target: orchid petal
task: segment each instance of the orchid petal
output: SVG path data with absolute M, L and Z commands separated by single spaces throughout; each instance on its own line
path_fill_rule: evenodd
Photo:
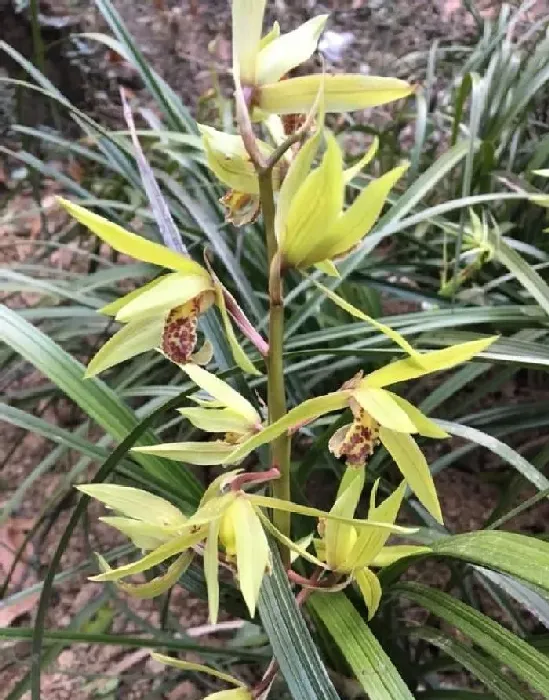
M 192 662 L 180 660 L 173 657 L 167 656 L 157 653 L 152 653 L 150 657 L 161 663 L 181 670 L 195 672 L 204 673 L 233 685 L 244 688 L 244 684 L 232 676 L 204 665 Z
M 142 294 L 146 292 L 171 275 L 172 273 L 167 274 L 169 275 L 162 275 L 128 293 L 99 309 L 98 312 L 105 315 L 115 317 L 119 310 L 131 301 L 137 298 Z
M 371 566 L 378 567 L 387 567 L 404 558 L 432 553 L 432 549 L 426 546 L 414 545 L 392 545 L 384 547 L 376 556 L 371 563 Z
M 388 103 L 405 97 L 413 92 L 413 87 L 404 81 L 398 79 L 354 74 L 341 74 L 325 76 L 325 109 L 328 113 L 360 110 Z M 269 113 L 285 114 L 304 113 L 308 111 L 315 100 L 322 77 L 318 75 L 309 75 L 263 85 L 259 92 L 259 108 Z
M 217 624 L 219 611 L 219 564 L 218 560 L 219 552 L 219 539 L 220 521 L 214 521 L 209 525 L 206 543 L 204 550 L 204 576 L 207 587 L 209 619 L 210 624 Z
M 125 593 L 132 597 L 143 600 L 152 599 L 164 593 L 175 585 L 191 563 L 194 555 L 193 551 L 186 551 L 181 555 L 170 565 L 165 573 L 142 584 L 131 584 L 123 582 L 118 582 L 117 587 Z M 96 555 L 103 573 L 108 573 L 113 571 L 105 559 L 99 555 Z
M 289 71 L 309 59 L 316 49 L 320 35 L 328 19 L 328 15 L 319 15 L 309 20 L 294 30 L 282 35 L 271 41 L 261 49 L 257 57 L 256 76 L 256 83 L 260 85 L 277 82 Z
M 233 53 L 233 70 L 238 78 L 246 85 L 254 85 L 256 81 L 256 63 L 261 41 L 261 36 L 266 0 L 232 0 L 232 31 Z
M 344 180 L 345 184 L 350 184 L 353 179 L 370 163 L 377 153 L 379 146 L 379 140 L 377 136 L 375 136 L 368 150 L 356 164 L 344 170 Z
M 355 572 L 355 578 L 368 609 L 368 620 L 371 620 L 377 611 L 382 595 L 382 589 L 378 577 L 371 571 L 368 568 L 364 568 Z
M 365 235 L 369 233 L 380 215 L 389 193 L 393 186 L 408 169 L 408 164 L 395 168 L 369 183 L 348 209 L 334 222 L 328 232 L 323 250 L 323 257 L 331 259 L 331 258 L 343 256 L 357 246 Z
M 342 152 L 334 136 L 330 132 L 325 132 L 327 147 L 320 166 L 310 173 L 292 198 L 280 244 L 280 251 L 284 260 L 295 267 L 307 267 L 315 263 L 323 261 L 328 256 L 316 254 L 323 243 L 323 232 L 328 231 L 343 207 L 343 181 Z
M 112 367 L 133 357 L 158 347 L 161 343 L 164 325 L 164 320 L 161 316 L 133 321 L 124 326 L 107 341 L 99 350 L 90 361 L 85 372 L 85 377 L 90 378 Z
M 369 510 L 368 518 L 384 524 L 384 528 L 380 526 L 362 530 L 351 552 L 345 565 L 350 570 L 359 569 L 369 565 L 385 544 L 391 533 L 387 528 L 393 526 L 401 506 L 406 487 L 406 482 L 402 482 L 400 486 L 386 499 L 377 507 Z
M 435 372 L 449 369 L 463 362 L 468 361 L 485 350 L 497 340 L 499 336 L 492 336 L 467 342 L 445 348 L 417 355 L 414 359 L 408 358 L 394 362 L 370 373 L 362 382 L 371 387 L 381 388 L 388 385 L 417 378 Z
M 174 273 L 167 276 L 157 284 L 123 306 L 116 315 L 117 320 L 128 323 L 130 320 L 149 317 L 158 314 L 166 313 L 175 308 L 181 306 L 207 292 L 212 290 L 212 284 L 210 276 L 186 275 L 179 273 Z
M 403 336 L 393 329 L 386 325 L 367 315 L 345 300 L 330 289 L 313 278 L 307 276 L 310 281 L 328 297 L 331 301 L 351 315 L 367 323 L 375 328 L 392 340 L 407 353 L 414 357 L 419 357 L 418 351 L 413 348 Z
M 441 428 L 433 421 L 405 399 L 391 392 L 388 392 L 394 400 L 405 412 L 416 427 L 419 434 L 426 437 L 437 438 L 448 438 L 448 433 Z
M 89 580 L 96 582 L 117 581 L 124 577 L 144 572 L 172 557 L 192 547 L 205 538 L 205 528 L 196 531 L 192 530 L 163 544 L 159 547 L 137 561 L 122 566 L 118 568 L 89 578 Z
M 261 523 L 252 505 L 246 497 L 236 499 L 225 517 L 231 517 L 234 527 L 236 542 L 236 555 L 239 585 L 243 597 L 251 617 L 254 617 L 262 581 L 269 564 L 270 554 L 269 545 Z
M 170 250 L 164 246 L 150 241 L 140 236 L 127 231 L 120 226 L 64 198 L 56 197 L 57 201 L 68 213 L 98 236 L 115 250 L 139 260 L 191 275 L 204 275 L 204 269 L 196 262 L 185 256 Z
M 131 451 L 154 455 L 199 466 L 205 466 L 222 465 L 235 450 L 235 445 L 221 441 L 215 441 L 213 442 L 194 442 L 164 443 L 152 446 L 136 447 Z
M 338 392 L 307 400 L 287 413 L 284 417 L 276 421 L 236 447 L 234 451 L 226 458 L 223 464 L 234 464 L 240 461 L 251 452 L 262 445 L 270 442 L 285 432 L 307 421 L 313 420 L 324 414 L 339 410 L 345 407 L 349 400 L 350 392 Z
M 206 432 L 215 433 L 230 433 L 245 434 L 255 427 L 257 423 L 251 424 L 245 419 L 238 412 L 228 408 L 219 409 L 211 408 L 184 408 L 178 409 L 179 413 L 189 420 L 194 426 Z
M 101 522 L 115 528 L 125 535 L 141 550 L 148 551 L 155 549 L 165 542 L 172 539 L 179 534 L 179 528 L 163 526 L 146 522 L 132 518 L 128 518 L 117 516 L 104 516 L 99 518 Z
M 353 393 L 353 397 L 364 410 L 376 420 L 379 424 L 392 430 L 404 433 L 418 433 L 417 428 L 405 412 L 393 398 L 390 393 L 382 389 L 372 389 L 368 387 L 356 389 Z
M 194 365 L 188 364 L 180 367 L 189 376 L 191 380 L 215 399 L 221 402 L 227 407 L 238 413 L 248 421 L 252 425 L 261 424 L 261 420 L 251 403 L 235 390 L 228 384 L 203 368 Z
M 177 527 L 186 523 L 187 519 L 180 510 L 168 501 L 160 497 L 143 490 L 114 484 L 98 484 L 78 485 L 76 489 L 101 502 L 109 508 L 115 510 L 125 516 L 151 524 L 156 524 L 162 527 Z
M 443 518 L 434 482 L 425 457 L 411 436 L 381 426 L 380 437 L 382 443 L 393 459 L 412 490 L 422 504 L 439 523 L 443 524 Z

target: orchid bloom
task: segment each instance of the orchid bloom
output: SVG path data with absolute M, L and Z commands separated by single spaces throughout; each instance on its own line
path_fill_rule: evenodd
M 221 201 L 227 211 L 226 220 L 237 226 L 241 226 L 254 221 L 260 212 L 259 181 L 256 170 L 250 159 L 241 136 L 233 134 L 227 134 L 205 125 L 199 125 L 203 143 L 207 158 L 208 166 L 220 181 L 229 188 Z M 285 162 L 284 160 L 275 165 L 273 169 L 273 187 L 276 192 L 280 187 L 282 167 Z M 258 139 L 256 143 L 261 154 L 267 159 L 274 149 L 268 144 Z
M 325 129 L 326 150 L 319 166 L 311 171 L 311 166 L 319 148 L 322 132 L 318 131 L 304 144 L 293 161 L 282 184 L 276 210 L 275 226 L 282 264 L 304 269 L 317 265 L 326 268 L 327 264 L 349 254 L 372 228 L 381 212 L 391 189 L 407 169 L 407 164 L 396 167 L 368 184 L 348 209 L 344 211 L 345 187 L 374 157 L 377 147 L 377 141 L 356 165 L 346 171 L 343 167 L 343 155 L 334 135 Z
M 357 467 L 363 467 L 379 441 L 386 448 L 417 497 L 438 522 L 442 522 L 442 516 L 434 483 L 425 458 L 413 438 L 413 433 L 433 438 L 447 437 L 447 433 L 410 403 L 385 388 L 392 384 L 417 378 L 433 372 L 449 369 L 472 358 L 493 343 L 498 337 L 490 337 L 420 354 L 419 359 L 411 357 L 393 362 L 363 377 L 361 373 L 350 380 L 340 390 L 327 395 L 309 399 L 290 411 L 282 418 L 238 446 L 225 460 L 225 464 L 234 464 L 261 445 L 270 442 L 287 430 L 292 431 L 325 414 L 350 407 L 353 415 L 353 422 L 337 431 L 330 441 L 330 448 L 336 456 L 344 456 L 348 464 Z
M 102 308 L 101 312 L 125 324 L 98 352 L 89 363 L 86 376 L 90 377 L 146 351 L 159 348 L 171 361 L 178 363 L 195 362 L 205 365 L 211 358 L 211 348 L 207 343 L 196 353 L 198 317 L 214 304 L 218 306 L 223 320 L 226 334 L 235 360 L 245 372 L 259 374 L 238 343 L 228 313 L 229 308 L 234 321 L 264 355 L 267 351 L 267 344 L 253 328 L 234 299 L 212 272 L 186 256 L 170 250 L 164 246 L 147 240 L 68 200 L 58 198 L 58 202 L 76 219 L 116 250 L 139 260 L 172 270 Z
M 376 613 L 381 597 L 381 588 L 378 578 L 368 567 L 375 565 L 375 559 L 384 548 L 385 544 L 391 533 L 387 530 L 379 529 L 367 529 L 360 531 L 352 525 L 333 520 L 320 520 L 318 529 L 322 539 L 315 542 L 318 555 L 327 565 L 330 570 L 350 576 L 358 585 L 367 606 L 370 619 Z M 337 499 L 329 513 L 353 519 L 363 489 L 365 475 L 365 471 L 349 468 L 341 483 Z M 368 512 L 368 519 L 389 524 L 394 524 L 403 499 L 406 485 L 405 480 L 391 495 L 378 506 L 374 505 L 377 488 L 377 482 L 372 492 L 371 502 Z
M 197 465 L 219 465 L 234 450 L 235 446 L 261 430 L 263 426 L 261 417 L 249 402 L 225 382 L 197 365 L 187 364 L 180 367 L 207 395 L 207 398 L 195 396 L 190 398 L 199 406 L 179 409 L 180 413 L 196 427 L 209 433 L 224 434 L 223 440 L 192 442 L 166 443 L 153 446 L 137 447 L 132 451 L 162 456 L 174 460 Z
M 205 492 L 195 513 L 187 518 L 168 502 L 144 491 L 128 487 L 105 484 L 88 484 L 77 488 L 123 515 L 103 518 L 104 522 L 120 530 L 147 553 L 138 560 L 113 569 L 99 556 L 102 573 L 89 579 L 96 582 L 114 581 L 128 595 L 144 598 L 157 596 L 175 584 L 191 561 L 196 551 L 202 552 L 204 560 L 204 573 L 208 591 L 209 618 L 212 623 L 217 622 L 219 609 L 219 576 L 220 548 L 223 552 L 223 564 L 235 572 L 239 587 L 251 617 L 254 616 L 264 575 L 271 569 L 271 556 L 265 529 L 296 554 L 325 569 L 323 562 L 277 530 L 263 512 L 263 508 L 293 512 L 315 518 L 332 519 L 355 526 L 360 533 L 364 529 L 374 532 L 380 529 L 394 534 L 408 535 L 416 530 L 387 523 L 365 520 L 357 520 L 282 500 L 245 492 L 240 488 L 241 484 L 266 481 L 273 477 L 272 473 L 244 474 L 238 470 L 217 477 Z M 120 582 L 124 578 L 145 572 L 173 557 L 176 557 L 164 575 L 143 584 Z
M 344 112 L 381 105 L 409 95 L 414 89 L 407 83 L 399 79 L 352 74 L 345 74 L 329 76 L 315 75 L 283 79 L 292 69 L 309 59 L 317 48 L 318 41 L 329 15 L 320 15 L 311 19 L 292 31 L 281 35 L 278 22 L 265 37 L 261 38 L 266 0 L 232 0 L 233 71 L 237 87 L 241 84 L 254 118 L 272 113 L 281 115 L 307 113 L 315 101 L 323 81 L 326 112 Z

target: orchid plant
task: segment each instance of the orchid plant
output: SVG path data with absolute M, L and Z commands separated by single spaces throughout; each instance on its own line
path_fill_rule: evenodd
M 229 190 L 223 198 L 229 223 L 242 224 L 262 215 L 267 250 L 268 290 L 269 306 L 268 340 L 263 339 L 215 273 L 207 255 L 202 265 L 187 255 L 138 236 L 72 202 L 60 199 L 67 212 L 117 251 L 160 268 L 157 278 L 101 309 L 123 325 L 89 362 L 90 377 L 142 353 L 155 350 L 177 365 L 197 389 L 191 405 L 178 410 L 182 417 L 211 439 L 151 445 L 134 449 L 193 465 L 237 466 L 233 471 L 223 472 L 210 484 L 195 512 L 184 514 L 163 498 L 128 486 L 91 484 L 78 487 L 116 513 L 102 519 L 128 537 L 143 556 L 114 570 L 100 557 L 101 572 L 91 580 L 115 582 L 127 595 L 154 598 L 174 585 L 193 561 L 201 561 L 207 586 L 210 622 L 215 623 L 219 615 L 220 568 L 232 576 L 253 619 L 262 585 L 271 570 L 270 536 L 276 540 L 291 583 L 300 589 L 299 604 L 318 586 L 327 592 L 356 584 L 372 617 L 379 606 L 382 590 L 376 569 L 426 548 L 408 544 L 386 544 L 390 536 L 410 536 L 415 530 L 395 524 L 408 487 L 438 523 L 444 519 L 426 458 L 412 436 L 418 434 L 435 440 L 448 437 L 442 427 L 386 387 L 450 368 L 472 359 L 495 341 L 492 337 L 423 353 L 393 329 L 371 318 L 320 282 L 319 275 L 338 276 L 337 263 L 352 252 L 375 225 L 390 192 L 407 168 L 405 163 L 371 180 L 349 207 L 345 207 L 345 187 L 375 158 L 376 141 L 355 166 L 345 169 L 342 147 L 324 122 L 325 113 L 358 110 L 398 100 L 414 92 L 412 87 L 400 79 L 355 75 L 288 77 L 288 72 L 311 57 L 328 18 L 324 14 L 283 35 L 277 24 L 262 38 L 265 0 L 233 0 L 233 68 L 238 134 L 227 134 L 205 125 L 198 125 L 209 168 Z M 350 377 L 338 391 L 308 399 L 288 411 L 283 359 L 285 275 L 292 268 L 349 314 L 377 328 L 405 357 L 365 375 Z M 347 464 L 332 508 L 327 511 L 293 502 L 290 477 L 291 445 L 306 425 L 328 414 L 349 411 L 351 421 L 334 432 L 327 448 Z M 217 306 L 234 360 L 245 375 L 260 375 L 264 364 L 268 382 L 265 403 L 251 392 L 245 397 L 214 373 L 214 351 L 207 339 L 199 346 L 199 317 L 212 309 Z M 366 519 L 356 516 L 366 479 L 369 459 L 381 443 L 397 465 L 402 479 L 398 488 L 377 505 L 378 481 L 373 486 Z M 207 697 L 240 699 L 266 697 L 278 670 L 273 662 L 257 687 L 248 688 L 234 678 L 199 665 L 157 655 L 158 659 L 176 667 L 207 672 L 234 687 Z M 294 541 L 291 513 L 317 519 L 317 528 L 304 540 Z M 270 445 L 270 463 L 264 471 L 247 468 L 247 457 L 263 445 Z M 140 584 L 125 580 L 171 561 L 165 572 Z M 235 326 L 259 353 L 251 357 L 243 351 Z M 131 128 L 134 145 L 139 148 L 135 131 Z

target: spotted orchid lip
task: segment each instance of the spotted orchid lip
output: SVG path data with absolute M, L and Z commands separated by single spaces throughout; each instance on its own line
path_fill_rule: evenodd
M 189 361 L 197 345 L 197 323 L 199 308 L 199 303 L 196 299 L 188 304 L 174 309 L 169 313 L 165 323 L 162 339 L 162 350 L 167 357 L 172 361 L 176 363 L 185 363 Z

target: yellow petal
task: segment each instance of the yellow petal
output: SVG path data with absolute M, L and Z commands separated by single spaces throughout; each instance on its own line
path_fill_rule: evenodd
M 215 433 L 230 433 L 245 434 L 255 427 L 255 423 L 252 425 L 241 416 L 238 412 L 225 408 L 221 409 L 209 408 L 185 408 L 177 410 L 196 427 L 206 432 Z
M 262 581 L 269 564 L 270 551 L 267 539 L 260 521 L 253 507 L 246 497 L 241 497 L 236 499 L 234 503 L 228 511 L 225 517 L 231 517 L 233 522 L 236 540 L 236 554 L 239 586 L 251 617 L 254 617 Z
M 299 190 L 309 175 L 311 170 L 312 165 L 317 153 L 322 135 L 322 129 L 318 129 L 302 146 L 293 160 L 290 166 L 281 186 L 277 202 L 275 217 L 275 231 L 279 244 L 283 243 L 286 227 L 288 217 L 293 198 Z
M 188 364 L 180 367 L 199 387 L 205 391 L 215 399 L 239 414 L 247 420 L 250 425 L 261 425 L 261 419 L 254 408 L 249 401 L 236 391 L 228 384 L 203 368 L 195 365 Z
M 313 420 L 322 415 L 344 408 L 348 402 L 350 392 L 337 392 L 329 395 L 309 399 L 287 413 L 284 417 L 268 426 L 255 435 L 242 443 L 225 459 L 224 464 L 234 464 L 240 461 L 251 452 L 260 446 L 270 442 L 286 431 L 300 425 L 304 422 Z
M 212 442 L 193 442 L 165 443 L 153 446 L 149 446 L 133 448 L 133 451 L 147 454 L 151 454 L 169 459 L 199 466 L 210 466 L 224 464 L 226 459 L 235 451 L 235 445 L 220 441 Z
M 120 226 L 64 198 L 56 197 L 57 200 L 68 212 L 72 216 L 98 236 L 115 250 L 139 260 L 188 274 L 195 275 L 204 274 L 204 270 L 200 265 L 189 258 L 170 250 L 164 246 L 147 240 L 142 237 L 127 231 Z
M 388 326 L 367 315 L 345 300 L 330 289 L 313 278 L 308 276 L 308 279 L 328 297 L 331 301 L 351 315 L 369 324 L 391 339 L 407 353 L 415 357 L 419 357 L 418 351 L 414 349 L 402 335 Z
M 204 673 L 233 685 L 244 687 L 243 683 L 230 675 L 204 665 L 196 663 L 181 660 L 168 656 L 152 652 L 151 657 L 157 661 L 166 665 L 185 671 Z M 248 696 L 242 696 L 243 698 Z M 211 698 L 212 696 L 207 696 Z
M 89 578 L 89 580 L 96 582 L 117 581 L 124 577 L 144 572 L 174 556 L 179 554 L 192 547 L 205 538 L 205 529 L 200 529 L 197 531 L 190 531 L 163 544 L 137 561 L 122 566 L 116 569 L 111 569 L 107 572 Z
M 109 316 L 115 316 L 121 308 L 131 301 L 137 298 L 142 294 L 155 286 L 170 275 L 163 275 L 156 278 L 150 282 L 136 289 L 106 305 L 98 310 L 99 313 Z
M 164 325 L 162 316 L 154 318 L 132 321 L 112 336 L 100 349 L 89 362 L 85 374 L 86 378 L 92 377 L 107 369 L 138 355 L 158 347 L 161 343 Z
M 210 694 L 203 699 L 205 700 L 253 700 L 253 696 L 249 690 L 243 687 L 229 690 L 220 691 Z
M 324 568 L 326 567 L 320 560 L 309 553 L 306 549 L 313 540 L 313 534 L 294 543 L 290 538 L 281 533 L 262 512 L 258 508 L 257 513 L 265 529 L 291 551 L 291 560 L 293 564 L 300 556 L 316 566 Z
M 332 570 L 343 571 L 342 567 L 346 561 L 355 544 L 358 537 L 357 530 L 352 526 L 343 524 L 333 520 L 327 520 L 324 524 L 325 557 L 328 565 Z M 354 513 L 359 501 L 363 486 L 365 475 L 364 470 L 356 470 L 356 476 L 349 485 L 337 499 L 330 511 L 331 514 L 350 518 L 354 518 Z
M 382 589 L 378 577 L 371 571 L 367 568 L 364 568 L 355 572 L 355 578 L 368 609 L 368 620 L 371 620 L 377 611 L 382 595 Z
M 112 484 L 88 484 L 75 487 L 80 491 L 101 502 L 111 509 L 115 510 L 128 517 L 152 524 L 169 527 L 176 527 L 186 523 L 187 519 L 180 510 L 166 500 L 149 492 L 131 487 Z
M 353 179 L 368 165 L 375 156 L 379 147 L 379 140 L 377 136 L 375 136 L 369 149 L 357 163 L 350 167 L 344 170 L 344 180 L 345 184 L 350 184 Z
M 308 267 L 327 258 L 321 252 L 325 245 L 325 236 L 342 209 L 344 192 L 343 183 L 342 152 L 334 136 L 326 131 L 326 143 L 327 147 L 320 166 L 310 173 L 292 199 L 281 237 L 280 251 L 285 261 L 295 267 Z
M 256 77 L 256 83 L 260 85 L 270 83 L 275 83 L 293 68 L 308 60 L 317 48 L 318 41 L 329 15 L 320 15 L 309 20 L 294 30 L 271 41 L 261 49 L 257 58 Z
M 377 519 L 352 519 L 337 515 L 315 508 L 301 505 L 280 499 L 254 494 L 247 494 L 247 499 L 256 506 L 300 514 L 310 517 L 336 521 L 356 527 L 361 533 L 376 533 L 381 532 L 385 534 L 387 539 L 392 533 L 405 536 L 417 533 L 418 529 L 396 525 Z M 380 511 L 385 503 L 398 494 L 401 502 L 404 488 L 400 488 L 379 507 L 378 511 L 372 511 L 381 518 L 386 518 L 386 514 Z M 402 486 L 405 487 L 405 481 Z
M 177 535 L 179 531 L 177 527 L 170 527 L 153 524 L 139 520 L 117 516 L 104 516 L 99 519 L 106 524 L 117 529 L 124 534 L 140 549 L 145 551 L 152 550 L 156 548 L 165 542 L 172 539 Z
M 417 433 L 417 429 L 406 413 L 393 398 L 390 393 L 382 389 L 360 388 L 353 391 L 353 397 L 364 410 L 369 414 L 381 425 L 396 431 L 406 433 Z
M 342 256 L 357 246 L 365 235 L 369 233 L 380 215 L 389 193 L 393 186 L 408 168 L 408 165 L 402 165 L 392 170 L 368 184 L 346 212 L 335 221 L 326 237 L 325 249 L 323 247 L 323 256 L 329 259 Z
M 379 432 L 381 441 L 393 459 L 412 490 L 416 495 L 418 499 L 438 522 L 442 524 L 443 520 L 439 501 L 434 483 L 425 457 L 411 436 L 382 427 Z
M 374 559 L 371 564 L 373 567 L 387 567 L 400 560 L 407 557 L 430 553 L 432 551 L 429 547 L 417 545 L 393 545 L 384 547 Z
M 252 85 L 256 84 L 256 61 L 259 50 L 266 0 L 232 0 L 232 30 L 233 52 L 233 69 L 243 84 Z
M 340 275 L 334 263 L 330 260 L 326 260 L 315 264 L 316 268 L 325 274 L 329 276 L 339 278 Z
M 396 403 L 404 410 L 416 427 L 419 434 L 428 437 L 441 439 L 448 437 L 448 433 L 441 428 L 417 408 L 401 397 L 391 392 L 388 392 Z
M 325 76 L 325 112 L 347 112 L 381 105 L 405 97 L 413 92 L 413 87 L 404 81 L 398 79 L 354 74 L 341 74 Z M 262 86 L 259 95 L 259 108 L 265 111 L 280 114 L 306 113 L 315 100 L 323 76 L 311 75 L 286 80 Z
M 263 49 L 274 40 L 280 36 L 280 26 L 277 20 L 273 24 L 272 28 L 267 34 L 263 36 L 260 42 L 260 51 Z
M 414 359 L 408 358 L 387 365 L 369 374 L 363 381 L 367 385 L 373 387 L 382 387 L 399 382 L 417 378 L 433 372 L 445 370 L 467 361 L 486 349 L 500 337 L 498 335 L 484 338 L 417 355 Z
M 251 195 L 257 195 L 259 191 L 258 177 L 253 165 L 245 151 L 242 155 L 226 150 L 222 151 L 214 147 L 211 138 L 207 135 L 203 133 L 203 142 L 207 157 L 208 166 L 221 182 L 233 190 Z M 230 137 L 235 138 L 242 140 L 239 137 Z
M 195 554 L 191 551 L 187 551 L 181 555 L 170 565 L 165 573 L 150 580 L 142 584 L 130 584 L 122 582 L 117 582 L 117 587 L 125 593 L 132 597 L 144 600 L 154 598 L 162 594 L 174 586 L 190 564 Z M 106 573 L 112 570 L 104 558 L 99 555 L 97 555 L 102 571 Z
M 209 524 L 206 544 L 204 550 L 204 575 L 207 587 L 208 600 L 209 620 L 211 624 L 217 624 L 219 611 L 219 575 L 218 556 L 220 521 L 215 521 Z
M 164 314 L 171 310 L 199 297 L 212 289 L 212 283 L 209 276 L 187 275 L 175 273 L 165 277 L 157 284 L 123 306 L 116 315 L 117 320 L 128 322 L 133 319 L 149 317 L 158 314 Z
M 377 507 L 369 509 L 368 519 L 379 523 L 383 523 L 384 527 L 380 526 L 367 528 L 361 530 L 357 541 L 347 560 L 346 565 L 350 570 L 363 568 L 370 565 L 379 552 L 383 548 L 391 533 L 387 528 L 393 525 L 400 509 L 406 487 L 406 482 L 402 482 L 400 486 L 386 499 Z

